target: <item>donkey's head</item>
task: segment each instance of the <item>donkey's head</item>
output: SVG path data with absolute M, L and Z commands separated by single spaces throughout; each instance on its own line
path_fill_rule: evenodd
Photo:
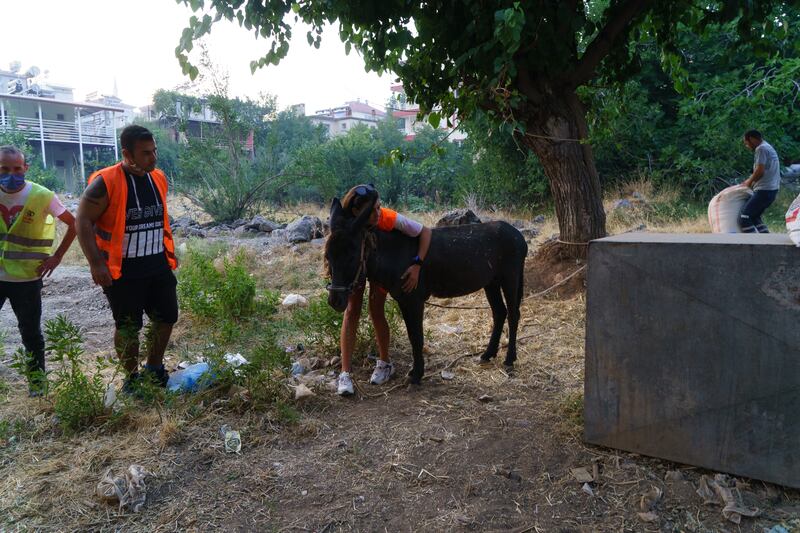
M 338 198 L 334 198 L 331 205 L 330 216 L 330 234 L 325 245 L 325 259 L 331 282 L 328 286 L 328 303 L 334 309 L 342 313 L 347 307 L 348 297 L 354 288 L 363 281 L 366 273 L 366 248 L 365 241 L 368 221 L 373 210 L 374 201 L 356 216 L 346 212 Z

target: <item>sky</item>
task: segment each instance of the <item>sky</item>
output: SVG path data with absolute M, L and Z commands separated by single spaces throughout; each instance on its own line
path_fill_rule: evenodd
M 158 88 L 172 89 L 189 81 L 182 74 L 174 53 L 181 33 L 192 13 L 188 7 L 170 0 L 1 0 L 6 21 L 0 46 L 0 69 L 7 70 L 11 61 L 21 61 L 23 72 L 33 65 L 48 73 L 50 83 L 74 87 L 75 100 L 82 100 L 92 90 L 111 95 L 116 80 L 119 97 L 126 103 L 139 107 L 150 103 L 153 92 Z M 320 50 L 308 45 L 303 27 L 295 28 L 289 54 L 278 66 L 270 65 L 251 75 L 249 62 L 262 56 L 269 47 L 269 40 L 258 39 L 236 24 L 220 21 L 205 40 L 212 61 L 229 72 L 229 95 L 256 98 L 263 91 L 277 96 L 279 110 L 304 102 L 307 114 L 360 98 L 381 109 L 391 94 L 392 76 L 365 72 L 363 60 L 354 50 L 347 56 L 335 28 L 324 32 Z

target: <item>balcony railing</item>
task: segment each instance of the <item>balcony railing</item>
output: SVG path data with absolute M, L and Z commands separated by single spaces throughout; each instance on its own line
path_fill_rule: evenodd
M 103 145 L 114 146 L 115 142 L 115 131 L 113 127 L 99 126 L 92 124 L 81 124 L 81 135 L 79 136 L 78 126 L 75 122 L 48 120 L 42 120 L 44 142 L 51 141 L 73 143 L 78 143 L 80 139 L 83 144 Z M 39 140 L 42 136 L 40 130 L 40 120 L 35 118 L 22 118 L 18 117 L 12 122 L 7 122 L 4 128 L 13 129 L 24 133 L 29 140 Z

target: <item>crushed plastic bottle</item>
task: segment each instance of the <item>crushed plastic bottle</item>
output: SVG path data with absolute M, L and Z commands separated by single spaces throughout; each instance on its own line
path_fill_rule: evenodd
M 192 392 L 197 390 L 202 386 L 208 385 L 212 379 L 209 373 L 210 366 L 205 362 L 201 362 L 190 365 L 186 368 L 170 374 L 167 386 L 170 391 Z

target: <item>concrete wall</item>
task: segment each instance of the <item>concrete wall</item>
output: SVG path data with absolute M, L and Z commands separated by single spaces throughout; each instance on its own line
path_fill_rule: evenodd
M 785 235 L 710 235 L 628 234 L 592 242 L 589 253 L 585 383 L 585 438 L 588 442 L 800 488 L 800 262 L 800 252 Z

